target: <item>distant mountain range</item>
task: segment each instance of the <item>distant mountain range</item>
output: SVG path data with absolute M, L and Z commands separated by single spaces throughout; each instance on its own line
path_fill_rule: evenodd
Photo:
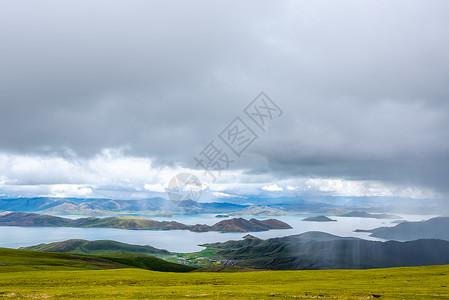
M 436 217 L 438 218 L 433 218 L 426 221 L 416 222 L 402 222 L 393 227 L 383 227 L 367 230 L 357 229 L 356 232 L 371 232 L 370 236 L 387 239 L 403 241 L 421 239 L 436 239 L 449 240 L 449 217 Z
M 263 220 L 236 218 L 221 221 L 211 226 L 203 224 L 189 225 L 184 224 L 174 221 L 157 221 L 147 218 L 125 216 L 127 217 L 117 217 L 99 218 L 93 217 L 74 219 L 30 213 L 14 212 L 5 212 L 0 214 L 0 226 L 47 227 L 69 227 L 92 228 L 111 228 L 143 230 L 161 229 L 168 230 L 175 229 L 184 230 L 188 230 L 196 232 L 219 231 L 224 232 L 238 232 L 265 231 L 273 229 L 289 229 L 293 227 L 281 221 L 274 219 Z
M 208 250 L 214 252 L 218 257 L 233 260 L 237 266 L 265 269 L 282 270 L 315 269 L 356 269 L 430 265 L 443 264 L 449 264 L 449 241 L 437 240 L 419 240 L 407 242 L 390 241 L 386 242 L 370 241 L 348 237 L 340 237 L 320 232 L 308 232 L 303 234 L 265 240 L 254 238 L 249 238 L 238 241 L 230 241 L 222 243 L 205 244 Z
M 8 211 L 31 212 L 65 215 L 109 215 L 131 213 L 146 213 L 152 215 L 170 215 L 173 213 L 219 213 L 233 211 L 238 211 L 248 206 L 229 203 L 200 203 L 189 200 L 183 201 L 177 205 L 171 201 L 161 198 L 156 198 L 136 200 L 87 199 L 69 198 L 55 198 L 41 197 L 39 198 L 28 198 L 0 199 L 0 210 Z
M 73 198 L 61 198 L 40 197 L 36 198 L 26 198 L 0 199 L 0 211 L 7 211 L 28 212 L 59 215 L 73 215 L 106 216 L 120 214 L 143 214 L 155 216 L 170 216 L 173 214 L 193 214 L 202 213 L 231 214 L 235 216 L 253 215 L 258 216 L 277 216 L 291 214 L 299 212 L 309 212 L 326 213 L 329 209 L 333 209 L 332 205 L 323 203 L 311 202 L 310 203 L 300 199 L 285 199 L 285 203 L 278 202 L 271 204 L 262 203 L 257 205 L 249 203 L 230 203 L 223 199 L 223 202 L 211 202 L 207 203 L 197 202 L 190 200 L 184 200 L 177 204 L 162 198 L 155 198 L 136 200 L 89 199 Z

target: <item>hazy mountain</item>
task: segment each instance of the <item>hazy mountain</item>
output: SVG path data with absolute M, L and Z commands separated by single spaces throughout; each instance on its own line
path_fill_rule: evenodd
M 370 241 L 354 238 L 339 237 L 317 231 L 298 235 L 264 240 L 258 239 L 248 239 L 209 244 L 204 245 L 218 256 L 234 261 L 236 265 L 247 267 L 278 270 L 283 269 L 335 269 L 339 268 L 354 269 L 413 266 L 443 264 L 449 264 L 449 241 L 435 240 L 420 240 L 408 242 L 402 242 L 390 241 L 386 242 Z
M 232 213 L 230 213 L 230 215 L 239 216 L 244 216 L 248 215 L 253 216 L 282 216 L 287 215 L 292 212 L 290 212 L 286 210 L 269 206 L 265 205 L 259 206 L 252 205 L 254 206 L 247 207 Z
M 357 232 L 371 232 L 370 236 L 387 239 L 396 240 L 400 240 L 433 239 L 449 240 L 449 217 L 436 217 L 438 218 L 433 218 L 426 221 L 416 222 L 403 222 L 393 227 L 383 227 L 367 230 L 358 229 Z
M 176 204 L 172 201 L 161 198 L 155 198 L 135 200 L 90 199 L 72 198 L 58 198 L 40 197 L 38 198 L 26 198 L 0 199 L 0 210 L 9 211 L 32 212 L 63 215 L 65 214 L 96 215 L 108 215 L 128 213 L 145 213 L 151 215 L 158 215 L 170 213 L 185 213 L 189 214 L 196 213 L 218 213 L 239 211 L 249 206 L 243 205 L 219 202 L 201 203 L 190 200 L 186 200 Z
M 210 213 L 221 213 L 232 214 L 238 216 L 246 215 L 269 216 L 276 216 L 304 212 L 327 213 L 328 209 L 333 209 L 332 205 L 326 203 L 312 202 L 307 202 L 301 199 L 291 198 L 268 199 L 238 198 L 233 199 L 223 198 L 216 202 L 197 202 L 190 200 L 185 200 L 175 204 L 174 202 L 161 198 L 154 198 L 135 200 L 116 200 L 110 199 L 66 198 L 37 197 L 39 198 L 24 198 L 0 199 L 0 211 L 11 211 L 28 212 L 61 215 L 99 215 L 132 214 L 160 215 L 183 214 Z
M 369 213 L 365 211 L 352 211 L 347 213 L 338 215 L 341 217 L 353 217 L 366 218 L 385 219 L 401 219 L 401 217 L 396 215 L 383 213 Z

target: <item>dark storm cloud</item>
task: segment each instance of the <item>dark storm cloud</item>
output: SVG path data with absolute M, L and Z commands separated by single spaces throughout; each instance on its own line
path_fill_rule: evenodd
M 263 89 L 286 111 L 282 118 L 273 123 L 269 131 L 250 147 L 236 167 L 248 167 L 254 172 L 270 172 L 280 176 L 333 176 L 354 179 L 372 179 L 424 185 L 447 191 L 446 179 L 449 174 L 449 108 L 447 83 L 449 79 L 449 4 L 444 1 L 341 1 L 278 2 L 196 1 L 102 1 L 42 2 L 4 1 L 0 6 L 0 123 L 1 151 L 91 156 L 105 148 L 126 147 L 129 154 L 155 158 L 159 164 L 179 163 L 192 168 L 192 157 L 212 139 Z

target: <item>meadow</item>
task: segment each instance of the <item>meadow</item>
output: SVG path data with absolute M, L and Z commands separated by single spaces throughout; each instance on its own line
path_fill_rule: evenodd
M 0 296 L 10 298 L 42 299 L 46 298 L 69 299 L 178 299 L 270 299 L 274 298 L 293 299 L 370 299 L 374 298 L 389 299 L 449 299 L 449 265 L 437 266 L 390 268 L 384 269 L 349 270 L 269 271 L 237 272 L 232 268 L 209 269 L 210 273 L 196 270 L 186 273 L 163 272 L 134 268 L 124 265 L 125 261 L 110 260 L 107 256 L 98 257 L 93 255 L 67 254 L 1 249 L 0 254 Z

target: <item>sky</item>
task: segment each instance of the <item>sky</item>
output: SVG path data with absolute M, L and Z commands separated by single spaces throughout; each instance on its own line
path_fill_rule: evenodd
M 0 1 L 0 197 L 102 197 L 127 199 L 164 196 L 170 178 L 183 171 L 199 177 L 210 197 L 260 196 L 265 197 L 300 197 L 308 195 L 363 196 L 390 196 L 445 200 L 449 191 L 449 1 L 370 1 L 150 1 L 28 1 Z M 232 162 L 213 178 L 195 161 L 211 142 Z M 238 155 L 223 140 L 237 117 L 255 139 Z M 272 117 L 262 129 L 246 113 L 262 91 L 270 100 Z

